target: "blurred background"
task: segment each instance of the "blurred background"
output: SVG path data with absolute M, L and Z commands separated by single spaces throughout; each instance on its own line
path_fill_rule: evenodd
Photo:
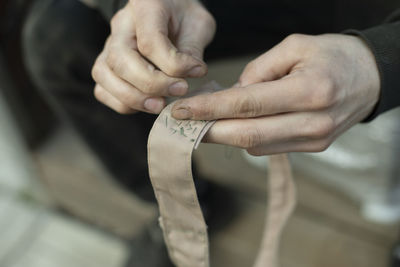
M 67 119 L 57 112 L 52 99 L 42 93 L 33 81 L 24 55 L 22 33 L 33 2 L 21 0 L 8 1 L 2 0 L 0 6 L 0 267 L 28 266 L 33 267 L 93 266 L 124 267 L 131 255 L 131 241 L 157 217 L 157 206 L 134 195 L 115 179 Z M 298 188 L 298 206 L 285 231 L 280 255 L 283 267 L 338 267 L 389 267 L 393 245 L 397 243 L 400 217 L 400 137 L 399 110 L 396 109 L 381 116 L 371 123 L 354 127 L 340 138 L 325 152 L 312 154 L 294 153 L 290 155 Z M 235 215 L 211 236 L 212 259 L 214 266 L 249 266 L 256 253 L 264 218 L 267 159 L 251 157 L 238 149 L 213 145 L 202 145 L 195 155 L 198 170 L 202 177 L 227 189 L 234 198 Z M 207 78 L 190 81 L 193 88 L 209 80 L 216 80 L 225 87 L 235 83 L 243 68 L 256 54 L 219 58 L 211 56 L 209 74 Z M 222 203 L 228 207 L 232 203 Z

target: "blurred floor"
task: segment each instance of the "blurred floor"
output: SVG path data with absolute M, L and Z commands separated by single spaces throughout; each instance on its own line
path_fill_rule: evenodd
M 387 267 L 388 254 L 398 235 L 398 227 L 394 225 L 379 225 L 365 221 L 359 214 L 359 205 L 343 194 L 320 184 L 295 172 L 296 181 L 298 188 L 298 206 L 286 229 L 282 243 L 281 258 L 283 267 L 297 267 L 301 266 L 314 267 L 370 267 Z M 216 236 L 214 240 L 216 266 L 249 266 L 257 248 L 264 217 L 263 213 L 265 206 L 265 173 L 259 169 L 255 169 L 243 160 L 243 154 L 240 150 L 211 145 L 204 145 L 197 155 L 200 164 L 200 168 L 206 175 L 224 184 L 232 186 L 238 193 L 241 209 L 240 215 L 223 231 Z
M 17 129 L 16 125 L 4 102 L 0 90 L 0 238 L 0 267 L 7 267 L 68 267 L 75 266 L 96 267 L 100 266 L 119 267 L 124 262 L 127 255 L 127 249 L 125 243 L 119 238 L 106 232 L 96 229 L 69 216 L 64 216 L 52 208 L 54 204 L 45 195 L 34 179 L 37 177 L 37 171 Z
M 283 267 L 338 267 L 385 267 L 390 249 L 397 236 L 398 227 L 377 225 L 368 222 L 359 216 L 358 205 L 342 194 L 299 175 L 295 175 L 299 191 L 299 204 L 294 215 L 289 224 L 283 239 L 281 255 Z M 240 212 L 236 218 L 220 232 L 211 238 L 213 266 L 225 266 L 238 267 L 249 266 L 257 250 L 260 234 L 263 224 L 265 202 L 265 173 L 250 166 L 244 159 L 240 150 L 211 145 L 203 145 L 196 155 L 201 170 L 207 177 L 230 187 L 236 194 Z M 100 217 L 109 214 L 109 209 L 102 209 L 103 205 L 96 206 L 85 206 L 84 201 L 85 190 L 103 188 L 105 184 L 110 185 L 109 189 L 100 189 L 101 195 L 104 190 L 116 190 L 113 184 L 103 178 L 93 179 L 101 167 L 96 168 L 96 162 L 80 142 L 71 130 L 64 128 L 36 155 L 48 185 L 50 180 L 60 199 L 64 193 L 70 201 L 64 199 L 65 204 L 81 198 L 81 215 L 87 219 L 97 213 L 96 217 L 90 219 L 101 225 Z M 140 226 L 140 211 L 126 211 L 126 199 L 114 199 L 121 208 L 122 214 L 131 222 L 129 231 L 122 231 L 122 235 L 132 233 Z M 126 220 L 116 220 L 113 227 L 124 229 Z M 71 157 L 71 151 L 80 152 L 75 154 L 80 156 Z M 95 197 L 93 192 L 87 202 L 91 202 Z M 54 176 L 65 177 L 60 180 Z M 118 207 L 113 210 L 118 214 Z M 68 175 L 75 176 L 67 179 Z M 54 155 L 51 151 L 58 151 Z M 79 190 L 70 190 L 79 187 Z M 71 209 L 76 210 L 72 204 Z M 107 222 L 102 225 L 107 227 Z M 79 186 L 75 184 L 79 180 Z

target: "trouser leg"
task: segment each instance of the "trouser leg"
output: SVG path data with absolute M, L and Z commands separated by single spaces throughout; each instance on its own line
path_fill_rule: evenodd
M 109 26 L 99 13 L 88 8 L 76 0 L 41 0 L 36 2 L 28 19 L 24 32 L 24 50 L 27 64 L 35 83 L 45 94 L 50 95 L 57 108 L 66 115 L 91 148 L 108 168 L 117 180 L 146 199 L 152 199 L 153 195 L 148 181 L 147 162 L 147 136 L 156 116 L 143 113 L 131 115 L 120 115 L 95 100 L 93 93 L 94 83 L 91 78 L 91 68 L 97 56 L 101 51 L 106 38 L 109 33 Z

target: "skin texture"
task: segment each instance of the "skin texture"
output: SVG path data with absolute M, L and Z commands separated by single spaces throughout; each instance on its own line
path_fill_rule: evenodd
M 173 108 L 173 116 L 178 119 L 212 120 L 219 119 L 206 136 L 206 142 L 223 144 L 245 148 L 252 155 L 262 155 L 286 152 L 319 152 L 325 150 L 338 136 L 370 114 L 379 99 L 380 83 L 379 73 L 373 54 L 362 40 L 353 36 L 334 34 L 311 36 L 295 34 L 288 37 L 279 44 L 247 65 L 240 78 L 239 83 L 232 88 L 212 94 L 202 95 L 178 101 Z
M 99 101 L 122 114 L 129 114 L 139 111 L 158 113 L 165 107 L 165 96 L 181 96 L 187 93 L 188 86 L 185 77 L 201 77 L 207 73 L 207 67 L 203 60 L 203 50 L 213 38 L 216 26 L 214 19 L 197 1 L 191 0 L 130 0 L 125 7 L 114 16 L 111 22 L 111 34 L 107 40 L 104 49 L 97 59 L 92 70 L 92 76 L 96 83 L 94 94 Z
M 379 99 L 380 79 L 374 56 L 364 42 L 357 37 L 340 34 L 330 34 L 315 36 L 295 34 L 289 36 L 279 44 L 248 64 L 235 87 L 220 92 L 193 97 L 176 102 L 172 114 L 176 119 L 219 120 L 206 135 L 204 141 L 246 148 L 251 155 L 262 155 L 289 152 L 317 152 L 325 150 L 338 136 L 355 124 L 361 121 L 370 114 Z M 139 111 L 158 113 L 165 107 L 165 96 L 182 96 L 186 94 L 188 85 L 184 78 L 204 76 L 208 70 L 203 60 L 203 51 L 214 36 L 216 25 L 211 15 L 196 0 L 132 0 L 115 15 L 111 22 L 111 34 L 107 41 L 92 70 L 92 75 L 96 83 L 94 94 L 98 100 L 121 114 L 129 114 Z

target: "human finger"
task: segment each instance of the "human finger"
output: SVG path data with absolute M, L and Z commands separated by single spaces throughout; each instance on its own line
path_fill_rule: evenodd
M 178 23 L 177 18 L 172 15 L 172 10 L 160 1 L 146 0 L 138 0 L 133 10 L 135 19 L 137 42 L 139 52 L 150 61 L 158 68 L 169 76 L 176 77 L 199 77 L 206 74 L 206 66 L 204 62 L 178 50 L 169 38 L 171 31 Z
M 312 37 L 299 34 L 293 34 L 284 39 L 283 41 L 249 63 L 243 71 L 239 79 L 240 85 L 244 87 L 252 84 L 275 80 L 283 77 L 289 73 L 305 56 L 305 52 L 311 44 L 306 41 Z
M 135 28 L 132 19 L 132 15 L 128 14 L 133 12 L 127 8 L 118 13 L 113 19 L 111 23 L 112 31 L 111 37 L 107 40 L 104 51 L 104 57 L 108 65 L 116 75 L 136 87 L 144 93 L 156 96 L 181 96 L 187 93 L 188 85 L 185 80 L 168 76 L 155 68 L 153 64 L 149 62 L 139 53 L 137 49 Z
M 162 98 L 155 98 L 143 93 L 139 90 L 130 84 L 116 76 L 107 66 L 107 65 L 100 62 L 95 64 L 95 66 L 92 71 L 92 75 L 97 83 L 104 89 L 108 91 L 111 95 L 117 99 L 122 103 L 132 109 L 137 110 L 158 114 L 162 110 L 165 105 L 165 100 Z M 153 99 L 148 101 L 147 99 Z
M 232 119 L 217 121 L 208 132 L 204 139 L 204 142 L 221 144 L 248 149 L 276 146 L 290 142 L 312 142 L 318 140 L 330 140 L 334 134 L 336 125 L 329 115 L 325 114 L 316 114 L 303 112 L 305 113 L 292 113 L 249 119 Z
M 137 112 L 138 111 L 131 108 L 124 104 L 116 98 L 110 93 L 99 85 L 97 83 L 94 90 L 94 94 L 97 100 L 117 112 L 121 114 L 132 114 Z
M 116 75 L 137 88 L 144 93 L 155 96 L 181 96 L 187 93 L 188 85 L 185 80 L 171 77 L 169 77 L 162 72 L 154 68 L 154 66 L 145 59 L 136 51 L 117 44 L 111 44 L 109 49 L 110 49 L 106 59 L 108 66 Z
M 193 7 L 194 11 L 189 14 L 191 15 L 186 15 L 181 23 L 181 27 L 180 32 L 177 37 L 176 46 L 179 51 L 192 56 L 202 61 L 203 59 L 203 53 L 205 48 L 212 40 L 214 36 L 216 28 L 216 23 L 213 17 L 205 10 L 201 8 L 194 9 Z M 202 75 L 202 66 L 199 69 L 199 76 Z M 192 76 L 195 76 L 195 70 L 193 70 Z
M 288 112 L 324 109 L 332 105 L 336 98 L 333 86 L 330 81 L 313 74 L 307 74 L 302 73 L 301 75 L 292 75 L 287 78 L 269 82 L 260 83 L 241 88 L 232 88 L 214 93 L 195 96 L 177 101 L 172 110 L 172 114 L 175 118 L 180 119 L 211 120 L 229 118 L 247 118 Z
M 260 156 L 277 154 L 295 152 L 320 152 L 324 151 L 331 145 L 332 141 L 324 139 L 319 140 L 305 141 L 292 141 L 276 144 L 267 145 L 248 149 L 246 149 L 249 154 L 255 156 Z
M 324 139 L 330 139 L 334 133 L 335 127 L 335 123 L 328 114 L 316 114 L 306 112 L 302 113 L 290 113 L 250 119 L 230 119 L 217 121 L 208 132 L 204 139 L 204 142 L 223 144 L 248 149 L 283 144 L 290 142 L 306 142 Z

